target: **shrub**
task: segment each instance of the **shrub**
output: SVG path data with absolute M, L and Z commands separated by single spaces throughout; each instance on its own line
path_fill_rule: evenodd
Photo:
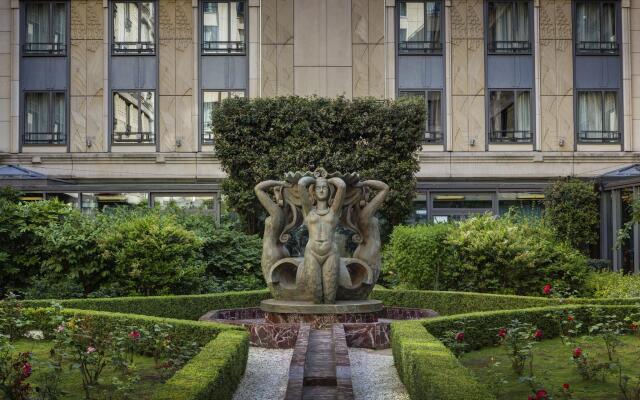
M 541 221 L 529 219 L 516 219 L 510 216 L 495 218 L 489 214 L 471 218 L 460 223 L 446 227 L 435 225 L 408 227 L 397 227 L 392 236 L 391 244 L 386 249 L 385 262 L 396 271 L 401 283 L 418 288 L 431 288 L 437 285 L 439 289 L 481 292 L 510 293 L 522 295 L 541 294 L 541 289 L 547 282 L 558 288 L 581 292 L 588 270 L 586 258 L 566 243 L 557 241 L 554 232 Z
M 559 238 L 570 243 L 588 255 L 590 246 L 597 243 L 598 239 L 599 208 L 598 195 L 595 191 L 593 182 L 571 179 L 553 181 L 547 188 L 545 192 L 545 217 L 554 228 Z
M 586 281 L 586 288 L 591 294 L 597 298 L 636 298 L 640 297 L 640 275 L 628 275 L 617 272 L 606 271 L 590 273 Z
M 324 167 L 327 171 L 358 172 L 364 179 L 377 179 L 385 181 L 391 188 L 382 210 L 383 218 L 392 225 L 403 222 L 412 210 L 412 200 L 415 193 L 415 174 L 418 170 L 418 162 L 415 154 L 419 149 L 425 121 L 424 104 L 414 99 L 404 99 L 397 102 L 370 98 L 349 100 L 343 99 L 291 97 L 249 99 L 243 98 L 228 99 L 212 111 L 216 138 L 216 154 L 228 176 L 223 183 L 223 189 L 232 208 L 239 214 L 251 234 L 259 231 L 258 221 L 263 214 L 252 189 L 260 181 L 281 176 L 286 172 Z

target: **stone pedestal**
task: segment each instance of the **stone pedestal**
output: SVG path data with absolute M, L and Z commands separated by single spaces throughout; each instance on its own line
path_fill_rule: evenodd
M 375 300 L 339 301 L 334 304 L 315 304 L 310 302 L 296 301 L 289 301 L 269 299 L 261 302 L 261 308 L 265 313 L 265 320 L 271 323 L 278 324 L 304 323 L 318 329 L 338 323 L 373 323 L 378 321 L 378 315 L 384 309 L 381 301 Z

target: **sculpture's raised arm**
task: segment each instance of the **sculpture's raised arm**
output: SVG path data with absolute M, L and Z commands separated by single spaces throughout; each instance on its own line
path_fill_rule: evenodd
M 303 176 L 298 182 L 299 194 L 300 194 L 302 210 L 305 217 L 310 211 L 312 207 L 312 202 L 310 198 L 308 189 L 309 185 L 315 182 L 315 178 L 310 176 Z
M 389 186 L 385 183 L 380 181 L 374 180 L 366 180 L 361 183 L 362 186 L 365 186 L 378 191 L 378 193 L 365 205 L 361 211 L 361 218 L 370 218 L 380 207 L 389 191 Z
M 291 186 L 288 182 L 272 180 L 268 180 L 259 183 L 254 187 L 254 191 L 259 201 L 267 211 L 272 216 L 282 213 L 282 209 L 273 201 L 271 197 L 266 191 L 272 188 L 278 186 L 287 187 Z
M 341 210 L 345 196 L 346 186 L 345 182 L 341 178 L 336 177 L 328 179 L 328 182 L 336 187 L 336 191 L 331 207 L 334 213 L 339 214 Z

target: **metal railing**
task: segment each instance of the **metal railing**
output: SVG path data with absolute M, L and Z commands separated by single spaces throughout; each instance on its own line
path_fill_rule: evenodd
M 246 46 L 244 41 L 203 41 L 202 44 L 202 52 L 205 54 L 243 54 L 246 50 Z
M 66 55 L 67 47 L 65 43 L 61 43 L 49 42 L 45 43 L 36 42 L 24 43 L 22 47 L 24 55 Z
M 576 51 L 584 53 L 611 53 L 616 54 L 619 50 L 619 46 L 617 42 L 605 41 L 577 41 L 576 44 Z
M 129 54 L 150 55 L 155 54 L 155 42 L 113 42 L 112 47 L 113 53 L 118 54 Z
M 583 130 L 578 132 L 578 139 L 579 143 L 589 144 L 593 144 L 620 143 L 621 135 L 621 131 L 589 131 Z
M 202 136 L 202 144 L 206 145 L 210 145 L 214 144 L 214 140 L 215 140 L 213 132 L 209 131 L 203 131 Z
M 527 53 L 531 51 L 531 41 L 493 41 L 488 43 L 488 51 L 492 53 L 506 53 L 508 54 Z
M 415 53 L 418 54 L 422 53 L 431 54 L 438 54 L 442 52 L 442 45 L 441 41 L 400 41 L 398 45 L 400 53 L 409 54 Z
M 422 144 L 443 144 L 443 133 L 440 131 L 426 131 L 422 139 Z
M 508 130 L 502 130 L 500 131 L 491 131 L 489 137 L 490 143 L 497 143 L 501 144 L 505 143 L 510 144 L 508 143 L 523 144 L 532 143 L 532 132 L 529 130 L 524 131 Z
M 154 136 L 153 132 L 113 132 L 113 144 L 154 144 Z
M 57 145 L 66 143 L 66 138 L 63 132 L 24 132 L 23 139 L 23 144 L 30 145 Z

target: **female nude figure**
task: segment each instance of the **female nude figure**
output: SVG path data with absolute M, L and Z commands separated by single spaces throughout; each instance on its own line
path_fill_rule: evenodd
M 345 194 L 346 185 L 342 179 L 336 177 L 328 179 L 322 176 L 314 177 L 307 176 L 300 179 L 298 183 L 304 221 L 309 233 L 309 238 L 305 249 L 303 266 L 298 271 L 297 282 L 302 282 L 306 293 L 311 293 L 314 303 L 325 303 L 330 304 L 335 303 L 338 285 L 340 258 L 334 239 L 336 227 L 338 223 Z M 335 189 L 335 194 L 331 205 L 329 207 L 330 191 L 329 185 L 333 185 Z M 316 202 L 314 206 L 310 196 L 309 185 L 314 183 L 312 190 Z
M 370 266 L 374 273 L 373 282 L 377 281 L 379 275 L 381 262 L 380 248 L 381 244 L 378 220 L 375 216 L 375 212 L 380 208 L 389 190 L 388 185 L 380 181 L 374 180 L 366 180 L 357 185 L 362 186 L 379 191 L 358 213 L 357 224 L 362 236 L 362 240 L 354 252 L 353 257 L 364 261 Z
M 261 182 L 255 186 L 254 191 L 259 201 L 269 214 L 265 221 L 263 241 L 263 248 L 261 262 L 263 274 L 266 280 L 270 281 L 268 274 L 271 266 L 282 258 L 289 257 L 289 253 L 284 244 L 280 242 L 279 238 L 286 224 L 285 214 L 284 209 L 274 202 L 267 192 L 270 188 L 285 187 L 291 187 L 288 182 L 269 180 Z M 279 190 L 275 190 L 276 202 L 283 196 Z

